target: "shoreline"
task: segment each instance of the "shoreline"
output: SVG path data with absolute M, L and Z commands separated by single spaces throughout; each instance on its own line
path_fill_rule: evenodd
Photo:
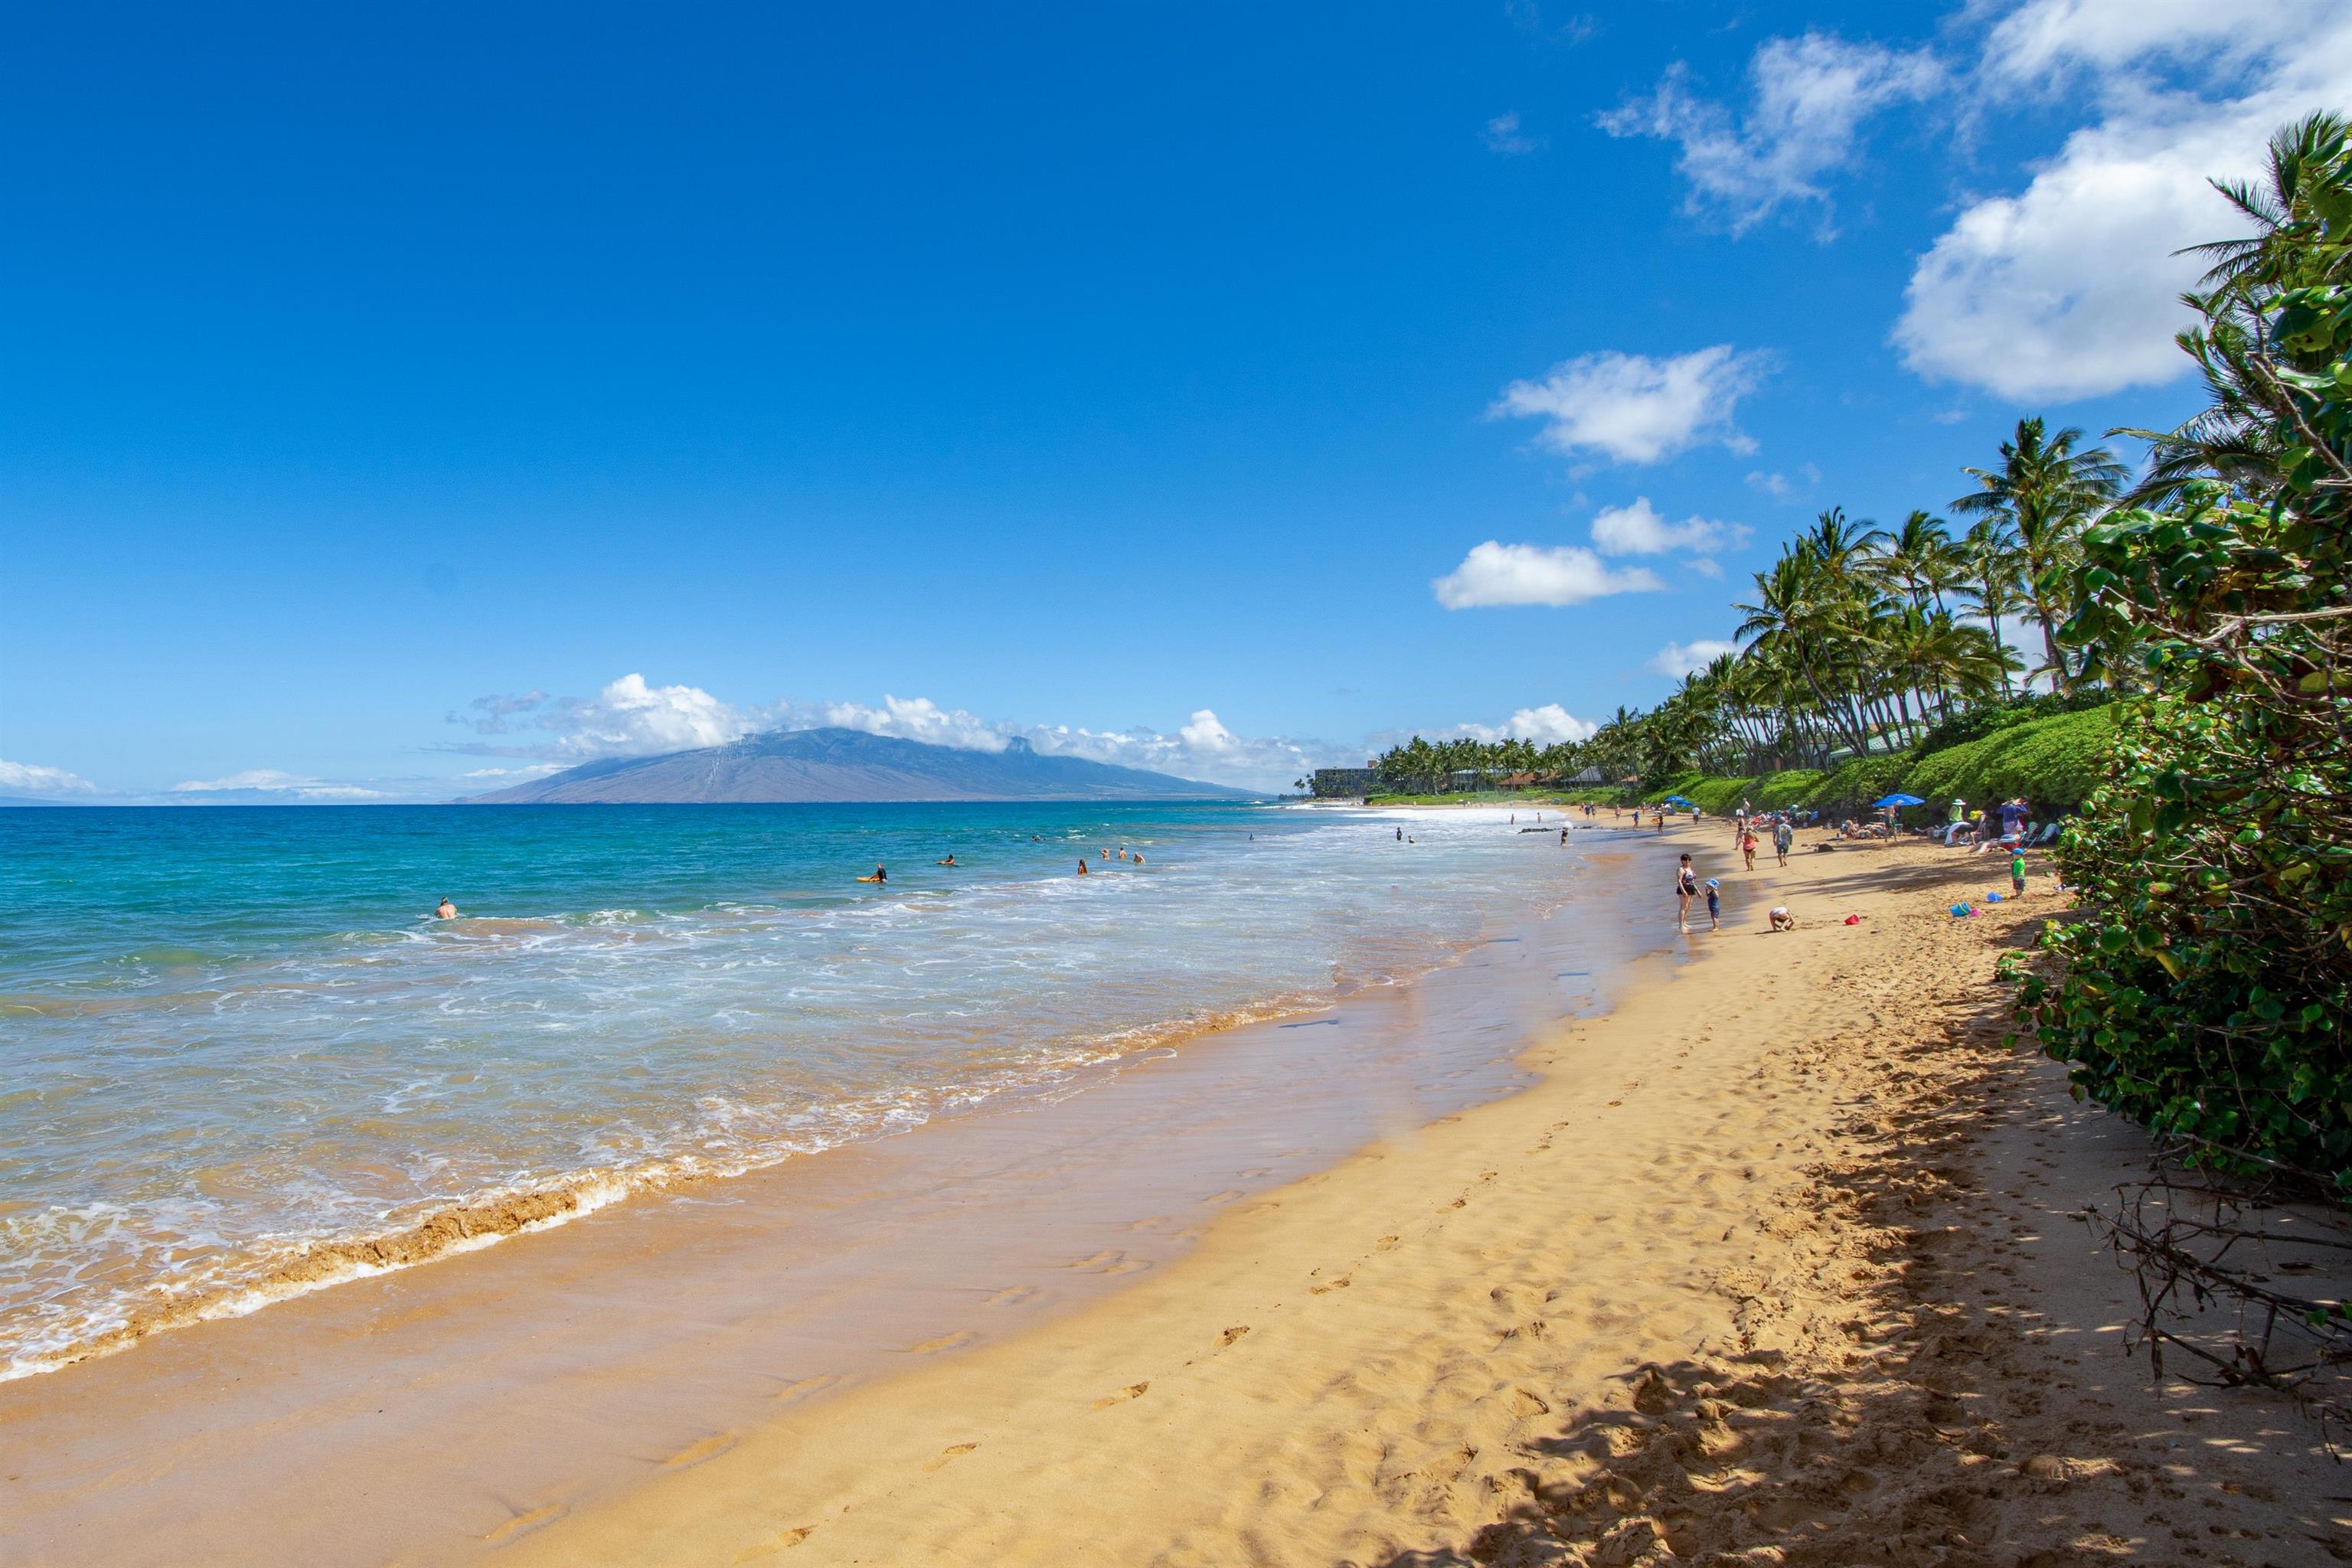
M 1102 1034 L 1054 1041 L 1016 1077 L 1007 1074 L 919 1086 L 921 1104 L 911 1111 L 850 1102 L 824 1105 L 820 1126 L 770 1146 L 713 1157 L 691 1146 L 669 1149 L 638 1164 L 551 1171 L 433 1200 L 406 1202 L 386 1212 L 377 1226 L 355 1227 L 275 1246 L 266 1237 L 205 1262 L 194 1279 L 152 1279 L 136 1288 L 126 1309 L 48 1337 L 26 1335 L 0 1355 L 0 1385 L 121 1353 L 170 1331 L 242 1317 L 309 1295 L 488 1247 L 509 1239 L 563 1227 L 613 1206 L 697 1192 L 779 1165 L 1040 1096 L 1069 1092 L 1127 1070 L 1157 1052 L 1256 1026 L 1310 1015 L 1343 1003 L 1363 983 L 1360 978 L 1324 995 L 1307 991 L 1269 991 L 1238 1006 L 1199 1008 Z M 1439 940 L 1410 965 L 1375 984 L 1412 984 L 1459 960 L 1461 944 Z
M 268 1519 L 313 1562 L 464 1561 L 499 1544 L 515 1497 L 552 1490 L 586 1508 L 705 1439 L 712 1413 L 738 1424 L 773 1410 L 780 1392 L 798 1406 L 1045 1322 L 1181 1258 L 1214 1215 L 1390 1134 L 1514 1089 L 1517 1040 L 1609 983 L 1615 936 L 1575 938 L 1580 910 L 1604 926 L 1622 894 L 1622 859 L 1605 841 L 1587 847 L 1578 890 L 1547 915 L 1538 903 L 1402 985 L 1362 984 L 1316 1015 L 1194 1037 L 1181 1051 L 1139 1051 L 1078 1082 L 751 1173 L 605 1208 L 525 1247 L 492 1247 L 281 1301 L 269 1310 L 150 1337 L 134 1355 L 105 1356 L 0 1386 L 0 1432 L 36 1458 L 17 1469 L 1 1535 L 29 1562 L 74 1561 L 99 1509 L 110 1562 L 248 1561 L 237 1515 Z M 443 1519 L 403 1522 L 383 1540 L 324 1542 L 337 1510 L 326 1500 L 390 1493 L 435 1495 Z M 1564 979 L 1546 957 L 1562 941 L 1587 954 Z M 200 1510 L 206 1528 L 164 1533 Z
M 1130 1563 L 1749 1564 L 1885 1560 L 1989 1568 L 2095 1561 L 2326 1563 L 2352 1554 L 2352 1527 L 2316 1433 L 2275 1401 L 2158 1380 L 2121 1352 L 2131 1291 L 2068 1216 L 2146 1153 L 2137 1130 L 2068 1100 L 2062 1068 L 2005 1044 L 1995 961 L 2059 904 L 2046 894 L 1983 920 L 1953 921 L 1943 906 L 1984 868 L 1916 846 L 1814 852 L 1803 846 L 1788 870 L 1737 878 L 1797 907 L 1796 933 L 1760 932 L 1746 897 L 1698 965 L 1643 960 L 1620 1007 L 1532 1047 L 1533 1087 L 1371 1148 L 1224 1217 L 1183 1261 L 1067 1319 L 759 1426 L 598 1509 L 520 1508 L 504 1528 L 521 1563 Z M 1706 852 L 1705 835 L 1680 832 L 1663 847 Z

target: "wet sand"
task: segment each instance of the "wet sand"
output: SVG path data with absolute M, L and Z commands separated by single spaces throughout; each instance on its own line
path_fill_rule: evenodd
M 1820 1568 L 1861 1562 L 2021 1568 L 2093 1563 L 2320 1563 L 2352 1558 L 2343 1481 L 2299 1417 L 2272 1400 L 2155 1383 L 2121 1349 L 2131 1289 L 2068 1215 L 2137 1168 L 2139 1134 L 2069 1101 L 2059 1069 L 2005 1045 L 1994 961 L 2057 901 L 2045 893 L 1964 923 L 1945 913 L 1998 869 L 1934 848 L 1847 848 L 1733 874 L 1717 826 L 1623 843 L 1631 889 L 1653 888 L 1685 847 L 1727 884 L 1726 930 L 1673 942 L 1670 904 L 1627 894 L 1610 939 L 1669 944 L 1632 966 L 1606 1016 L 1574 1017 L 1576 931 L 1510 931 L 1418 987 L 1355 1004 L 1361 1016 L 1152 1063 L 1094 1092 L 856 1152 L 877 1163 L 951 1152 L 954 1175 L 883 1215 L 858 1206 L 890 1181 L 849 1161 L 795 1173 L 648 1242 L 626 1214 L 177 1336 L 88 1368 L 73 1395 L 5 1406 L 9 1562 L 509 1561 L 520 1563 L 1475 1563 Z M 1437 1051 L 1391 1078 L 1378 1142 L 1332 1163 L 1315 1136 L 1336 1063 L 1258 1077 L 1281 1115 L 1209 1125 L 1169 1113 L 1196 1080 L 1220 1106 L 1251 1100 L 1232 1072 L 1353 1029 Z M 1792 905 L 1797 932 L 1763 933 L 1763 907 Z M 1496 1045 L 1525 1038 L 1517 1070 L 1493 1066 Z
M 1822 1568 L 1862 1563 L 2021 1568 L 2115 1563 L 2318 1564 L 2352 1559 L 2352 1510 L 2315 1432 L 2276 1400 L 2157 1382 L 2122 1350 L 2132 1289 L 2068 1215 L 2135 1172 L 2147 1146 L 2134 1129 L 2071 1103 L 2058 1068 L 2007 1045 L 1994 962 L 2058 900 L 2048 894 L 1958 922 L 1945 906 L 1983 889 L 1989 863 L 1914 847 L 1841 850 L 1725 879 L 1736 916 L 1695 964 L 1648 971 L 1608 1017 L 1563 1028 L 1528 1055 L 1537 1087 L 1388 1142 L 1233 1211 L 1181 1261 L 1036 1331 L 726 1435 L 726 1447 L 595 1510 L 518 1512 L 511 1556 L 525 1563 L 1314 1564 Z M 1666 837 L 1653 866 L 1723 842 L 1705 829 Z M 1791 935 L 1762 933 L 1759 906 L 1786 900 L 1803 922 Z
M 21 1563 L 451 1563 L 479 1560 L 560 1511 L 589 1511 L 661 1475 L 724 1453 L 738 1433 L 954 1353 L 1005 1341 L 1096 1301 L 1181 1257 L 1218 1215 L 1377 1141 L 1525 1086 L 1524 1047 L 1562 1016 L 1592 1011 L 1640 936 L 1619 926 L 1624 857 L 1599 854 L 1574 901 L 1548 920 L 1500 907 L 1488 941 L 1407 986 L 1364 986 L 1328 1014 L 1226 1031 L 1108 1068 L 1054 1095 L 1010 1100 L 909 1133 L 608 1209 L 554 1230 L 150 1338 L 128 1352 L 0 1385 L 0 1555 Z

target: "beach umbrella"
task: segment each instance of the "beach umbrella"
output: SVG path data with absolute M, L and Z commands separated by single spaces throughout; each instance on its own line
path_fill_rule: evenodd
M 1695 804 L 1689 800 L 1678 795 L 1672 795 L 1663 797 L 1664 804 L 1689 806 Z
M 1905 807 L 1921 805 L 1927 803 L 1920 797 L 1904 793 L 1894 793 L 1872 803 L 1874 808 Z

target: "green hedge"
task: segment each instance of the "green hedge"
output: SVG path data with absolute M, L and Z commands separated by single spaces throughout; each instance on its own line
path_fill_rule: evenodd
M 2007 724 L 1968 742 L 1937 751 L 1854 758 L 1830 773 L 1798 769 L 1742 778 L 1681 773 L 1641 790 L 1640 798 L 1648 802 L 1680 794 L 1711 816 L 1729 816 L 1744 797 L 1759 809 L 1810 809 L 1835 815 L 1856 811 L 1897 790 L 1919 795 L 1930 803 L 1922 814 L 1957 795 L 1978 806 L 2021 795 L 2037 808 L 2072 810 L 2079 805 L 2103 779 L 2116 737 L 2116 708 L 2113 703 Z
M 1906 776 L 1904 788 L 1934 803 L 1958 796 L 1976 805 L 2021 795 L 2036 806 L 2070 810 L 2080 805 L 2102 780 L 2117 734 L 2115 709 L 2110 705 L 2004 727 L 1978 740 L 1926 755 Z

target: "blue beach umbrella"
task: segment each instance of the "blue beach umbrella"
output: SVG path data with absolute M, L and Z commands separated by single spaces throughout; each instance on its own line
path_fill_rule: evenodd
M 1690 806 L 1694 804 L 1686 798 L 1677 795 L 1672 795 L 1663 797 L 1664 804 Z
M 1887 808 L 1915 806 L 1927 804 L 1921 797 L 1907 794 L 1895 793 L 1872 803 L 1873 808 Z

